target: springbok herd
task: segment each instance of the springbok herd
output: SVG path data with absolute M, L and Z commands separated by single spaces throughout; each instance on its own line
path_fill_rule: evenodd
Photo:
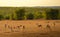
M 34 33 L 39 32 L 37 33 L 43 32 L 47 32 L 56 31 L 60 31 L 59 27 L 60 29 L 60 20 L 26 20 L 16 21 L 12 21 L 6 20 L 8 21 L 4 20 L 6 21 L 0 21 L 0 33 L 7 33 L 11 32 L 9 33 L 16 32 L 20 32 L 21 33 L 25 32 L 28 33 L 26 32 L 30 33 Z

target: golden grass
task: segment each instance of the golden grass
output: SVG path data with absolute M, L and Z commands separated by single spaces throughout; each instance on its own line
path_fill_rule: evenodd
M 0 37 L 59 37 L 60 34 L 60 29 L 59 29 L 60 28 L 60 20 L 15 20 L 14 22 L 13 20 L 2 20 L 2 21 L 0 21 Z M 51 30 L 45 26 L 47 26 L 47 24 L 50 26 Z M 12 29 L 13 31 L 12 32 L 10 28 L 8 28 L 8 26 L 12 27 Z M 16 27 L 22 25 L 22 27 L 19 28 Z M 42 27 L 38 27 L 38 25 L 42 25 Z M 7 28 L 5 28 L 5 24 L 7 25 Z M 55 22 L 55 26 L 54 26 L 54 22 Z M 23 26 L 25 26 L 25 28 L 23 28 Z M 15 26 L 15 29 L 14 29 Z M 48 23 L 48 22 L 50 22 Z M 39 24 L 37 25 L 37 24 Z

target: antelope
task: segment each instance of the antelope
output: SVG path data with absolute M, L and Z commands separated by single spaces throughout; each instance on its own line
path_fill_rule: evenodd
M 38 24 L 37 23 L 38 27 L 42 27 L 43 26 Z
M 5 28 L 7 28 L 7 24 L 5 24 Z
M 55 25 L 55 21 L 53 24 L 54 24 L 54 28 L 56 24 Z
M 45 27 L 51 31 L 51 28 L 49 24 Z
M 22 28 L 22 25 L 16 27 L 19 29 L 20 29 L 21 26 Z
M 23 29 L 25 29 L 25 26 L 23 26 Z
M 53 23 L 54 27 L 54 32 L 55 30 L 55 25 L 56 25 L 54 21 Z
M 8 25 L 8 27 L 13 33 L 13 28 L 12 27 Z

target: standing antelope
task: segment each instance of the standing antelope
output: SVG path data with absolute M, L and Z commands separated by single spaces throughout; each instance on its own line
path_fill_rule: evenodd
M 8 25 L 8 27 L 13 33 L 13 28 L 12 27 Z
M 51 28 L 49 24 L 47 24 L 46 28 L 50 31 L 51 31 Z
M 53 23 L 54 27 L 54 32 L 55 30 L 55 25 L 56 25 L 54 21 Z
M 19 32 L 21 27 L 23 26 L 21 25 L 19 26 L 17 26 L 17 30 L 18 28 L 17 32 Z
M 7 29 L 7 24 L 4 25 L 5 29 L 5 33 Z
M 23 29 L 25 29 L 25 26 L 23 26 Z
M 54 28 L 56 24 L 55 25 L 55 21 L 53 24 L 54 24 Z
M 5 28 L 7 28 L 7 24 L 5 24 Z
M 23 28 L 23 33 L 26 31 L 24 30 L 25 28 L 25 26 L 22 26 Z

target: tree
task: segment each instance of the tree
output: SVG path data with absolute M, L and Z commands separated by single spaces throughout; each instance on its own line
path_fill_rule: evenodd
M 58 17 L 59 11 L 56 9 L 52 9 L 48 12 L 46 12 L 47 19 L 51 19 L 54 20 L 58 19 Z
M 34 15 L 31 13 L 30 12 L 27 16 L 27 19 L 31 20 L 34 19 Z
M 2 20 L 4 18 L 3 15 L 0 15 L 0 20 Z
M 39 12 L 39 16 L 36 18 L 40 19 L 43 18 L 42 12 Z
M 14 18 L 14 13 L 12 13 L 10 17 L 11 20 L 16 20 L 16 17 L 15 19 L 16 16 Z
M 16 12 L 17 20 L 21 20 L 26 19 L 24 17 L 25 13 L 25 9 L 21 9 Z
M 6 20 L 10 20 L 10 16 L 7 15 L 5 18 Z
M 41 12 L 37 12 L 33 15 L 35 15 L 34 18 L 35 19 L 42 19 L 43 17 L 43 13 Z

